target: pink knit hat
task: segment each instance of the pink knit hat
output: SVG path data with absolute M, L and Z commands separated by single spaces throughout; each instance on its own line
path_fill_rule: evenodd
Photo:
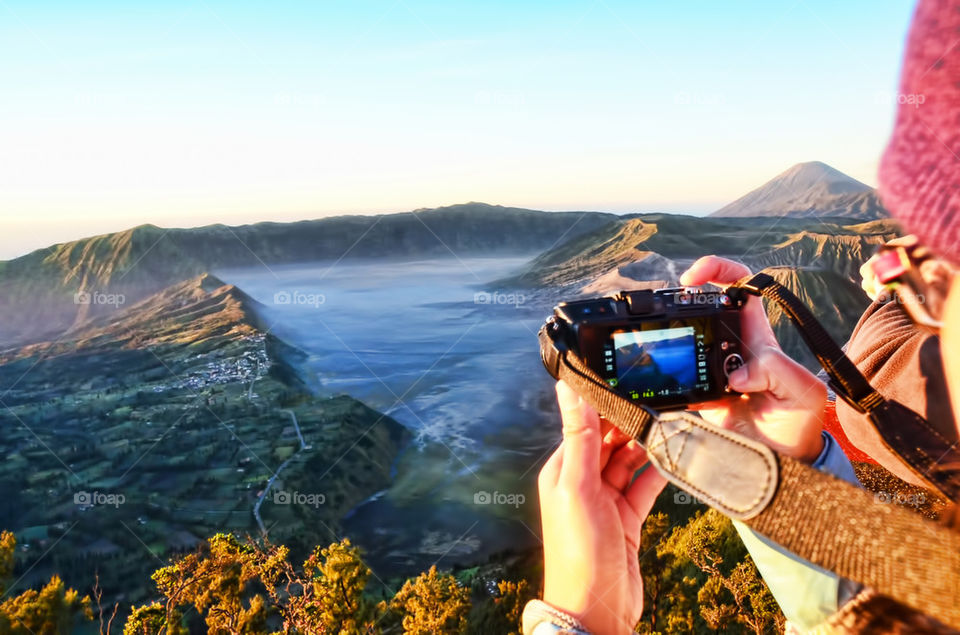
M 884 205 L 901 221 L 908 232 L 917 234 L 921 242 L 954 263 L 960 263 L 960 132 L 960 2 L 948 0 L 920 0 L 911 25 L 901 76 L 900 92 L 897 97 L 898 109 L 893 135 L 882 158 L 879 171 L 879 192 Z

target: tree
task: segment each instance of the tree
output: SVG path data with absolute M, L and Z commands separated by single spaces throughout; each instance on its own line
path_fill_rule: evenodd
M 178 623 L 177 615 L 181 605 L 193 605 L 199 614 L 203 615 L 210 635 L 225 633 L 233 635 L 248 635 L 265 631 L 266 611 L 262 597 L 256 594 L 248 595 L 248 583 L 259 577 L 253 549 L 250 545 L 240 543 L 233 535 L 217 534 L 208 540 L 209 551 L 207 555 L 191 554 L 172 564 L 156 571 L 152 576 L 160 593 L 167 598 L 165 622 L 170 628 Z
M 13 575 L 15 563 L 15 550 L 16 540 L 14 534 L 8 531 L 3 531 L 0 535 L 0 596 L 5 595 L 9 582 Z
M 524 607 L 528 601 L 533 599 L 535 595 L 526 579 L 518 582 L 506 581 L 501 580 L 498 584 L 499 595 L 494 599 L 494 603 L 504 617 L 507 624 L 511 630 L 507 631 L 511 635 L 519 635 L 521 631 L 521 620 Z
M 637 630 L 649 632 L 657 632 L 658 626 L 658 613 L 660 606 L 660 600 L 664 591 L 667 566 L 667 557 L 658 553 L 658 545 L 671 529 L 668 516 L 663 511 L 649 515 L 642 525 L 640 551 L 640 566 L 644 589 L 644 611 L 640 622 L 637 626 Z
M 782 630 L 784 618 L 772 595 L 762 580 L 751 558 L 746 552 L 730 520 L 714 510 L 696 514 L 683 529 L 674 531 L 661 549 L 661 553 L 670 554 L 681 562 L 685 559 L 707 576 L 697 594 L 700 616 L 711 629 L 728 631 L 736 624 L 758 635 L 774 629 Z
M 470 608 L 469 591 L 465 588 L 451 575 L 438 573 L 435 565 L 415 579 L 408 580 L 390 602 L 390 610 L 403 615 L 402 622 L 404 633 L 420 635 L 441 634 L 459 634 L 465 632 L 467 624 L 466 616 Z
M 69 632 L 78 618 L 92 619 L 91 601 L 87 595 L 81 598 L 76 590 L 67 588 L 59 576 L 54 575 L 46 585 L 39 591 L 31 589 L 17 596 L 5 599 L 0 605 L 0 633 L 12 635 L 53 635 Z M 4 530 L 0 535 L 0 590 L 4 594 L 9 590 L 10 580 L 14 572 L 16 540 L 14 534 Z
M 90 606 L 90 599 L 87 595 L 81 599 L 75 589 L 68 589 L 59 577 L 54 575 L 40 591 L 28 590 L 18 596 L 7 599 L 0 606 L 0 632 L 11 635 L 56 635 L 69 632 L 78 617 L 93 618 Z
M 757 635 L 761 635 L 775 627 L 778 631 L 782 630 L 784 620 L 775 601 L 760 577 L 750 555 L 741 562 L 726 576 L 711 576 L 698 594 L 702 616 L 712 628 L 721 629 L 733 622 L 739 622 Z M 733 605 L 725 601 L 725 597 L 733 599 Z
M 345 540 L 314 551 L 299 570 L 290 564 L 288 548 L 250 540 L 242 541 L 231 535 L 219 534 L 208 540 L 207 552 L 188 555 L 154 573 L 153 579 L 165 601 L 135 608 L 124 627 L 124 635 L 186 635 L 187 631 L 182 625 L 183 608 L 193 606 L 206 622 L 210 635 L 260 635 L 271 631 L 268 625 L 271 615 L 279 616 L 283 635 L 295 635 L 320 633 L 344 635 L 375 630 L 376 606 L 363 595 L 371 571 L 363 562 L 358 549 Z
M 165 606 L 157 601 L 148 605 L 144 605 L 133 609 L 124 626 L 123 635 L 188 635 L 188 630 L 181 625 L 182 615 L 176 610 L 169 614 Z M 172 621 L 168 622 L 169 617 Z
M 510 635 L 519 635 L 521 631 L 521 619 L 523 610 L 526 603 L 538 595 L 526 579 L 515 581 L 500 580 L 497 584 L 496 594 L 492 599 L 475 601 L 468 618 L 468 632 L 472 634 L 483 635 L 490 633 L 500 633 Z
M 312 587 L 304 596 L 305 601 L 300 611 L 302 617 L 311 617 L 309 621 L 326 633 L 346 634 L 359 632 L 364 623 L 374 620 L 375 606 L 362 595 L 372 571 L 362 562 L 359 549 L 351 545 L 348 538 L 322 549 L 317 548 L 304 565 L 304 572 Z

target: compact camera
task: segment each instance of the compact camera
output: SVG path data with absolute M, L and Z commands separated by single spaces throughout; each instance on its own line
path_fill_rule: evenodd
M 555 344 L 577 355 L 613 389 L 629 399 L 657 410 L 683 409 L 687 406 L 730 396 L 726 377 L 744 363 L 740 329 L 741 310 L 748 298 L 743 290 L 732 288 L 725 292 L 700 291 L 681 288 L 625 291 L 612 296 L 559 303 L 544 327 Z

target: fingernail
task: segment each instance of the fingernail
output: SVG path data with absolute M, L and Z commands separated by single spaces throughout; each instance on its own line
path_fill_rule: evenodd
M 559 407 L 562 411 L 578 409 L 582 401 L 581 397 L 563 381 L 558 381 L 556 389 Z

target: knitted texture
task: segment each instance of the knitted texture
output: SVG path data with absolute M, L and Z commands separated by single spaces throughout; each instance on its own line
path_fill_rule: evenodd
M 879 171 L 879 192 L 884 205 L 913 233 L 942 257 L 956 263 L 960 262 L 960 227 L 958 215 L 960 204 L 960 4 L 955 0 L 921 0 L 918 4 L 909 34 L 902 71 L 897 113 L 893 135 L 882 158 Z

